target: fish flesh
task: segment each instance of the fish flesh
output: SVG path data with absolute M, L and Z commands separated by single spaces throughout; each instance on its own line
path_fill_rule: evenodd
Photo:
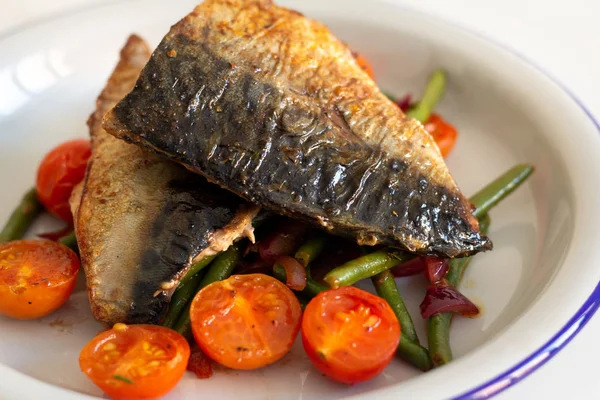
M 157 152 L 250 201 L 281 214 L 313 223 L 334 233 L 352 237 L 364 245 L 387 244 L 417 253 L 450 257 L 466 256 L 492 247 L 490 240 L 481 234 L 470 204 L 453 180 L 433 139 L 419 122 L 406 117 L 398 107 L 385 96 L 356 62 L 351 51 L 324 26 L 296 12 L 276 5 L 270 0 L 207 0 L 171 28 L 140 75 L 135 87 L 104 119 L 104 129 L 115 136 Z
M 71 201 L 81 261 L 85 272 L 92 311 L 95 318 L 109 326 L 117 322 L 132 323 L 159 323 L 178 281 L 193 262 L 227 249 L 232 242 L 244 236 L 252 236 L 252 221 L 259 207 L 251 205 L 175 163 L 109 135 L 100 126 L 104 114 L 132 89 L 140 72 L 152 53 L 147 45 L 139 36 L 132 35 L 121 52 L 120 61 L 98 99 L 95 111 L 88 120 L 91 135 L 92 153 L 84 181 L 74 190 Z
M 131 35 L 121 53 L 119 63 L 97 101 L 96 109 L 89 119 L 92 152 L 85 178 L 80 188 L 74 191 L 73 205 L 76 234 L 83 267 L 85 271 L 90 301 L 94 317 L 109 326 L 117 322 L 134 323 L 159 323 L 177 284 L 191 264 L 228 248 L 232 242 L 246 236 L 253 239 L 251 223 L 259 208 L 246 202 L 175 163 L 113 137 L 102 130 L 101 117 L 132 89 L 151 52 L 147 44 L 139 36 Z
M 380 243 L 399 246 L 411 252 L 451 257 L 466 256 L 492 247 L 490 240 L 481 234 L 470 204 L 454 182 L 434 141 L 419 122 L 409 118 L 383 94 L 357 63 L 348 47 L 332 35 L 326 27 L 295 12 L 275 5 L 269 0 L 207 0 L 176 24 L 163 39 L 142 72 L 134 89 L 104 119 L 104 128 L 113 135 L 153 150 L 252 202 L 279 213 L 311 222 L 335 233 L 355 237 L 360 244 L 374 245 Z

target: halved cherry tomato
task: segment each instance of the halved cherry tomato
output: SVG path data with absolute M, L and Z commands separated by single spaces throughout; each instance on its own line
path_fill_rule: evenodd
M 367 292 L 351 286 L 347 286 L 323 292 L 313 298 L 305 309 L 302 324 L 302 340 L 304 348 L 309 358 L 319 371 L 334 380 L 348 384 L 358 383 L 375 377 L 389 364 L 397 348 L 400 338 L 400 326 L 394 313 L 385 300 Z
M 0 244 L 0 313 L 16 319 L 33 319 L 42 317 L 51 313 L 64 304 L 73 291 L 80 265 L 77 255 L 69 248 L 59 243 L 42 240 L 18 240 Z
M 359 66 L 368 74 L 370 78 L 374 80 L 375 78 L 373 69 L 369 61 L 361 54 L 357 52 L 353 52 L 354 57 Z
M 234 369 L 256 369 L 277 361 L 287 353 L 293 344 L 299 332 L 301 316 L 300 304 L 290 289 L 274 278 L 261 274 L 249 274 L 247 275 L 234 275 L 223 281 L 216 282 L 207 286 L 198 292 L 191 305 L 190 313 L 193 333 L 197 343 L 205 354 L 221 364 Z
M 90 141 L 83 139 L 77 139 L 63 143 L 52 150 L 45 156 L 40 165 L 38 170 L 36 184 L 36 192 L 41 203 L 52 213 L 68 223 L 72 223 L 73 220 L 68 201 L 74 186 L 80 182 L 84 177 L 88 160 L 91 154 Z
M 456 129 L 437 114 L 432 114 L 424 125 L 426 129 L 432 136 L 439 148 L 443 157 L 446 157 L 451 151 L 456 143 L 457 135 Z
M 159 326 L 151 325 L 126 325 L 118 322 L 113 328 L 99 334 L 82 349 L 79 360 L 81 370 L 101 389 L 110 397 L 114 399 L 146 399 L 159 397 L 170 391 L 184 375 L 190 354 L 190 348 L 185 338 L 173 330 Z

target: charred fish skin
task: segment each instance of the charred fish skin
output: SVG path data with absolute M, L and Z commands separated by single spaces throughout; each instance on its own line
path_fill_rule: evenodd
M 175 286 L 194 258 L 209 251 L 220 251 L 245 234 L 244 230 L 257 211 L 235 195 L 207 182 L 204 178 L 167 159 L 111 136 L 101 128 L 102 116 L 132 89 L 140 72 L 152 53 L 142 38 L 131 36 L 122 51 L 120 61 L 98 99 L 95 111 L 88 121 L 92 143 L 92 154 L 83 184 L 74 193 L 71 200 L 82 265 L 85 272 L 92 313 L 97 320 L 108 326 L 118 322 L 155 324 L 160 322 Z
M 226 226 L 235 218 L 243 203 L 238 197 L 211 184 L 201 177 L 184 170 L 180 176 L 168 182 L 168 189 L 163 208 L 155 220 L 147 237 L 148 243 L 147 250 L 143 252 L 139 268 L 139 273 L 133 289 L 133 299 L 127 319 L 136 323 L 156 324 L 161 321 L 170 299 L 170 295 L 185 267 L 190 265 L 193 257 L 209 246 L 214 232 Z
M 148 148 L 180 163 L 248 200 L 280 213 L 319 225 L 335 233 L 353 237 L 363 244 L 373 245 L 379 243 L 399 246 L 411 252 L 451 257 L 464 256 L 491 248 L 491 241 L 479 233 L 477 221 L 471 214 L 471 206 L 453 181 L 433 140 L 418 122 L 406 118 L 398 108 L 385 97 L 355 62 L 350 51 L 323 26 L 295 12 L 273 5 L 269 0 L 209 0 L 199 6 L 171 29 L 154 52 L 134 88 L 104 119 L 104 127 L 110 134 Z

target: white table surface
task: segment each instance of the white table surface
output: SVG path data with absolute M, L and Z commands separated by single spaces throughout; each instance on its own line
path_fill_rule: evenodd
M 600 1 L 596 0 L 427 0 L 387 0 L 442 17 L 478 32 L 523 54 L 563 83 L 600 119 L 600 23 Z M 596 316 L 569 345 L 549 362 L 517 385 L 507 390 L 495 398 L 502 400 L 531 399 L 600 399 L 600 379 L 597 372 L 597 361 L 600 357 L 600 347 L 596 339 L 600 336 L 600 317 Z M 113 0 L 0 0 L 0 35 L 21 25 L 75 8 L 82 8 L 91 3 L 108 2 Z

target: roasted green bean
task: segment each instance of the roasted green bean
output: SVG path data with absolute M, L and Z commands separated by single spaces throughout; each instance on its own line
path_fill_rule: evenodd
M 400 252 L 381 250 L 359 257 L 331 270 L 324 278 L 324 281 L 329 284 L 332 288 L 336 288 L 342 286 L 352 285 L 360 280 L 372 277 L 382 272 L 406 261 L 413 256 Z
M 398 290 L 393 274 L 388 270 L 386 270 L 371 278 L 377 293 L 381 297 L 390 305 L 400 324 L 403 338 L 407 338 L 419 344 L 419 342 L 413 321 Z
M 0 233 L 0 243 L 21 239 L 36 217 L 43 211 L 43 207 L 37 197 L 35 187 L 26 193 L 17 207 L 12 213 L 4 227 Z
M 486 214 L 490 209 L 520 186 L 534 171 L 534 167 L 527 164 L 521 164 L 515 166 L 487 185 L 470 198 L 470 201 L 476 208 L 473 214 L 477 219 Z
M 438 70 L 434 71 L 430 77 L 421 100 L 416 103 L 414 107 L 413 107 L 405 113 L 408 117 L 413 118 L 423 123 L 427 121 L 433 112 L 434 108 L 444 95 L 446 84 L 446 79 L 445 72 L 439 68 Z

